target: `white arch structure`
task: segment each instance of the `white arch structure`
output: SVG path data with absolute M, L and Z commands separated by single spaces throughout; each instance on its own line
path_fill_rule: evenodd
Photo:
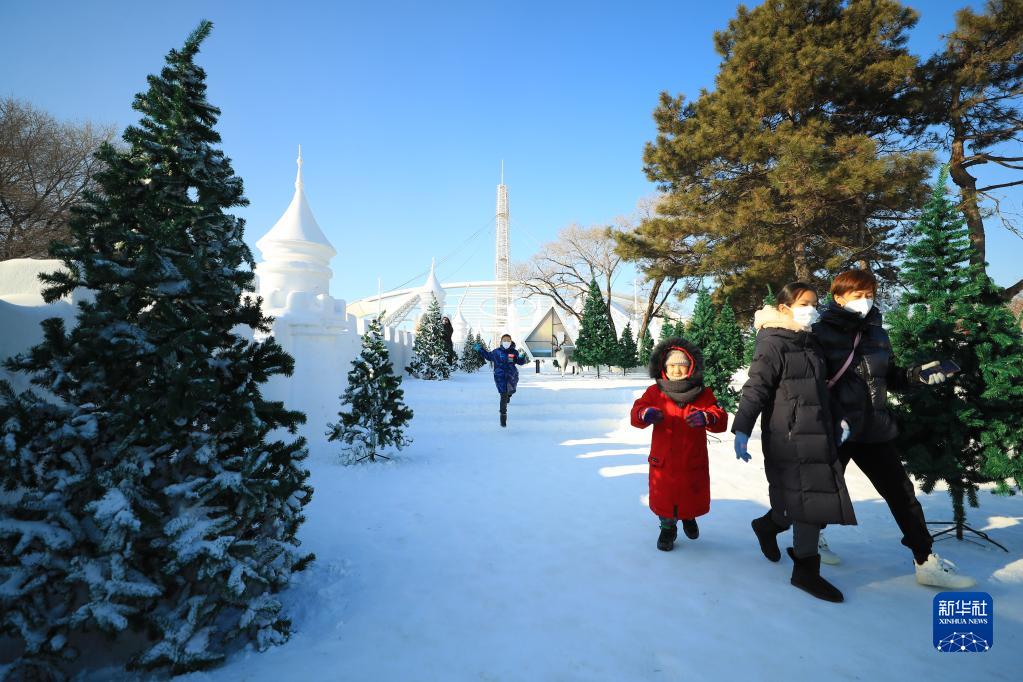
M 373 317 L 382 312 L 387 324 L 412 330 L 425 310 L 430 294 L 440 289 L 444 294 L 439 297 L 443 313 L 451 319 L 456 343 L 464 341 L 469 329 L 480 334 L 491 343 L 497 342 L 501 334 L 510 333 L 520 347 L 525 345 L 532 356 L 551 357 L 556 345 L 573 345 L 578 331 L 578 323 L 575 317 L 557 306 L 551 298 L 532 293 L 519 283 L 494 280 L 476 280 L 439 283 L 431 267 L 431 273 L 424 285 L 385 292 L 348 303 L 347 312 L 359 318 Z M 619 334 L 627 322 L 636 327 L 639 311 L 634 310 L 635 300 L 633 296 L 612 292 L 612 314 Z M 510 291 L 506 322 L 502 323 L 497 311 L 500 294 L 507 287 Z M 576 309 L 581 311 L 581 301 L 577 301 Z

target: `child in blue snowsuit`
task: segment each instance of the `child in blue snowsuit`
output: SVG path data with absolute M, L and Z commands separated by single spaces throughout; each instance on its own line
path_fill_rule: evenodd
M 484 359 L 493 362 L 494 380 L 500 396 L 500 425 L 505 428 L 507 424 L 507 406 L 512 394 L 516 391 L 518 379 L 518 371 L 517 366 L 526 364 L 529 358 L 517 349 L 510 335 L 506 334 L 501 337 L 501 346 L 491 351 L 484 350 L 482 346 L 478 344 L 474 347 Z

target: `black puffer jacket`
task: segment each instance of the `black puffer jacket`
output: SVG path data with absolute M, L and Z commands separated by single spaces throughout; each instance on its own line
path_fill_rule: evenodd
M 733 431 L 751 434 L 757 417 L 761 416 L 762 444 L 772 509 L 784 513 L 792 522 L 854 524 L 856 520 L 838 457 L 835 435 L 837 421 L 830 408 L 821 349 L 815 338 L 783 316 L 774 307 L 768 306 L 756 314 L 755 325 L 758 329 L 755 354 L 734 421 Z
M 853 361 L 832 390 L 832 398 L 853 430 L 849 441 L 879 443 L 894 440 L 898 434 L 898 426 L 894 415 L 888 404 L 888 390 L 903 391 L 912 387 L 911 372 L 896 365 L 888 334 L 882 326 L 882 315 L 875 306 L 864 319 L 832 301 L 824 311 L 812 330 L 823 348 L 829 380 L 839 371 L 851 353 L 857 331 L 862 333 Z

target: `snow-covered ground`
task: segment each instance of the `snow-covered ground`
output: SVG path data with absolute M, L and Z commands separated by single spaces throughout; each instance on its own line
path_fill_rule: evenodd
M 992 593 L 995 605 L 994 647 L 984 655 L 936 653 L 931 644 L 933 590 L 915 583 L 910 555 L 883 501 L 853 465 L 848 478 L 861 525 L 829 529 L 826 537 L 845 562 L 823 571 L 846 595 L 846 604 L 823 603 L 789 585 L 790 560 L 772 564 L 762 557 L 748 522 L 766 509 L 767 491 L 756 434 L 749 465 L 734 459 L 730 433 L 711 441 L 712 508 L 696 542 L 681 538 L 670 554 L 654 548 L 659 524 L 646 506 L 646 457 L 650 434 L 628 426 L 627 409 L 649 381 L 638 377 L 590 379 L 525 373 L 511 405 L 508 429 L 498 427 L 497 395 L 487 371 L 445 382 L 405 381 L 406 397 L 415 411 L 412 446 L 393 461 L 343 468 L 326 444 L 314 444 L 310 465 L 315 492 L 301 535 L 318 559 L 285 596 L 297 632 L 288 644 L 264 653 L 240 652 L 215 671 L 185 676 L 186 680 L 482 680 L 811 680 L 1018 679 L 1018 654 L 1023 642 L 1023 499 L 983 495 L 969 519 L 1012 550 L 950 540 L 935 548 L 979 580 L 978 590 Z M 937 520 L 951 516 L 946 494 L 920 496 L 929 518 Z M 110 668 L 94 675 L 109 680 Z

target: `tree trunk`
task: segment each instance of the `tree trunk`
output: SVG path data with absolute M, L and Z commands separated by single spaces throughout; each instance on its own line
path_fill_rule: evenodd
M 663 276 L 653 280 L 653 285 L 647 300 L 646 307 L 643 313 L 636 338 L 640 340 L 644 335 L 648 333 L 648 327 L 652 316 L 658 294 L 664 280 Z
M 969 234 L 973 249 L 971 256 L 971 264 L 985 266 L 986 256 L 986 239 L 983 221 L 979 207 L 976 188 L 976 178 L 969 174 L 963 166 L 964 158 L 964 137 L 956 131 L 954 125 L 953 132 L 952 153 L 949 166 L 949 173 L 952 180 L 959 187 L 960 201 L 960 207 L 969 230 Z
M 793 263 L 797 279 L 803 282 L 809 282 L 812 275 L 806 254 L 802 247 L 797 248 Z
M 611 277 L 609 272 L 606 277 L 606 281 L 607 297 L 606 302 L 608 322 L 616 339 L 618 336 L 616 326 L 613 318 L 612 311 L 611 288 Z
M 953 501 L 954 521 L 957 539 L 963 540 L 963 531 L 965 524 L 964 491 L 961 485 L 952 484 L 949 491 Z

